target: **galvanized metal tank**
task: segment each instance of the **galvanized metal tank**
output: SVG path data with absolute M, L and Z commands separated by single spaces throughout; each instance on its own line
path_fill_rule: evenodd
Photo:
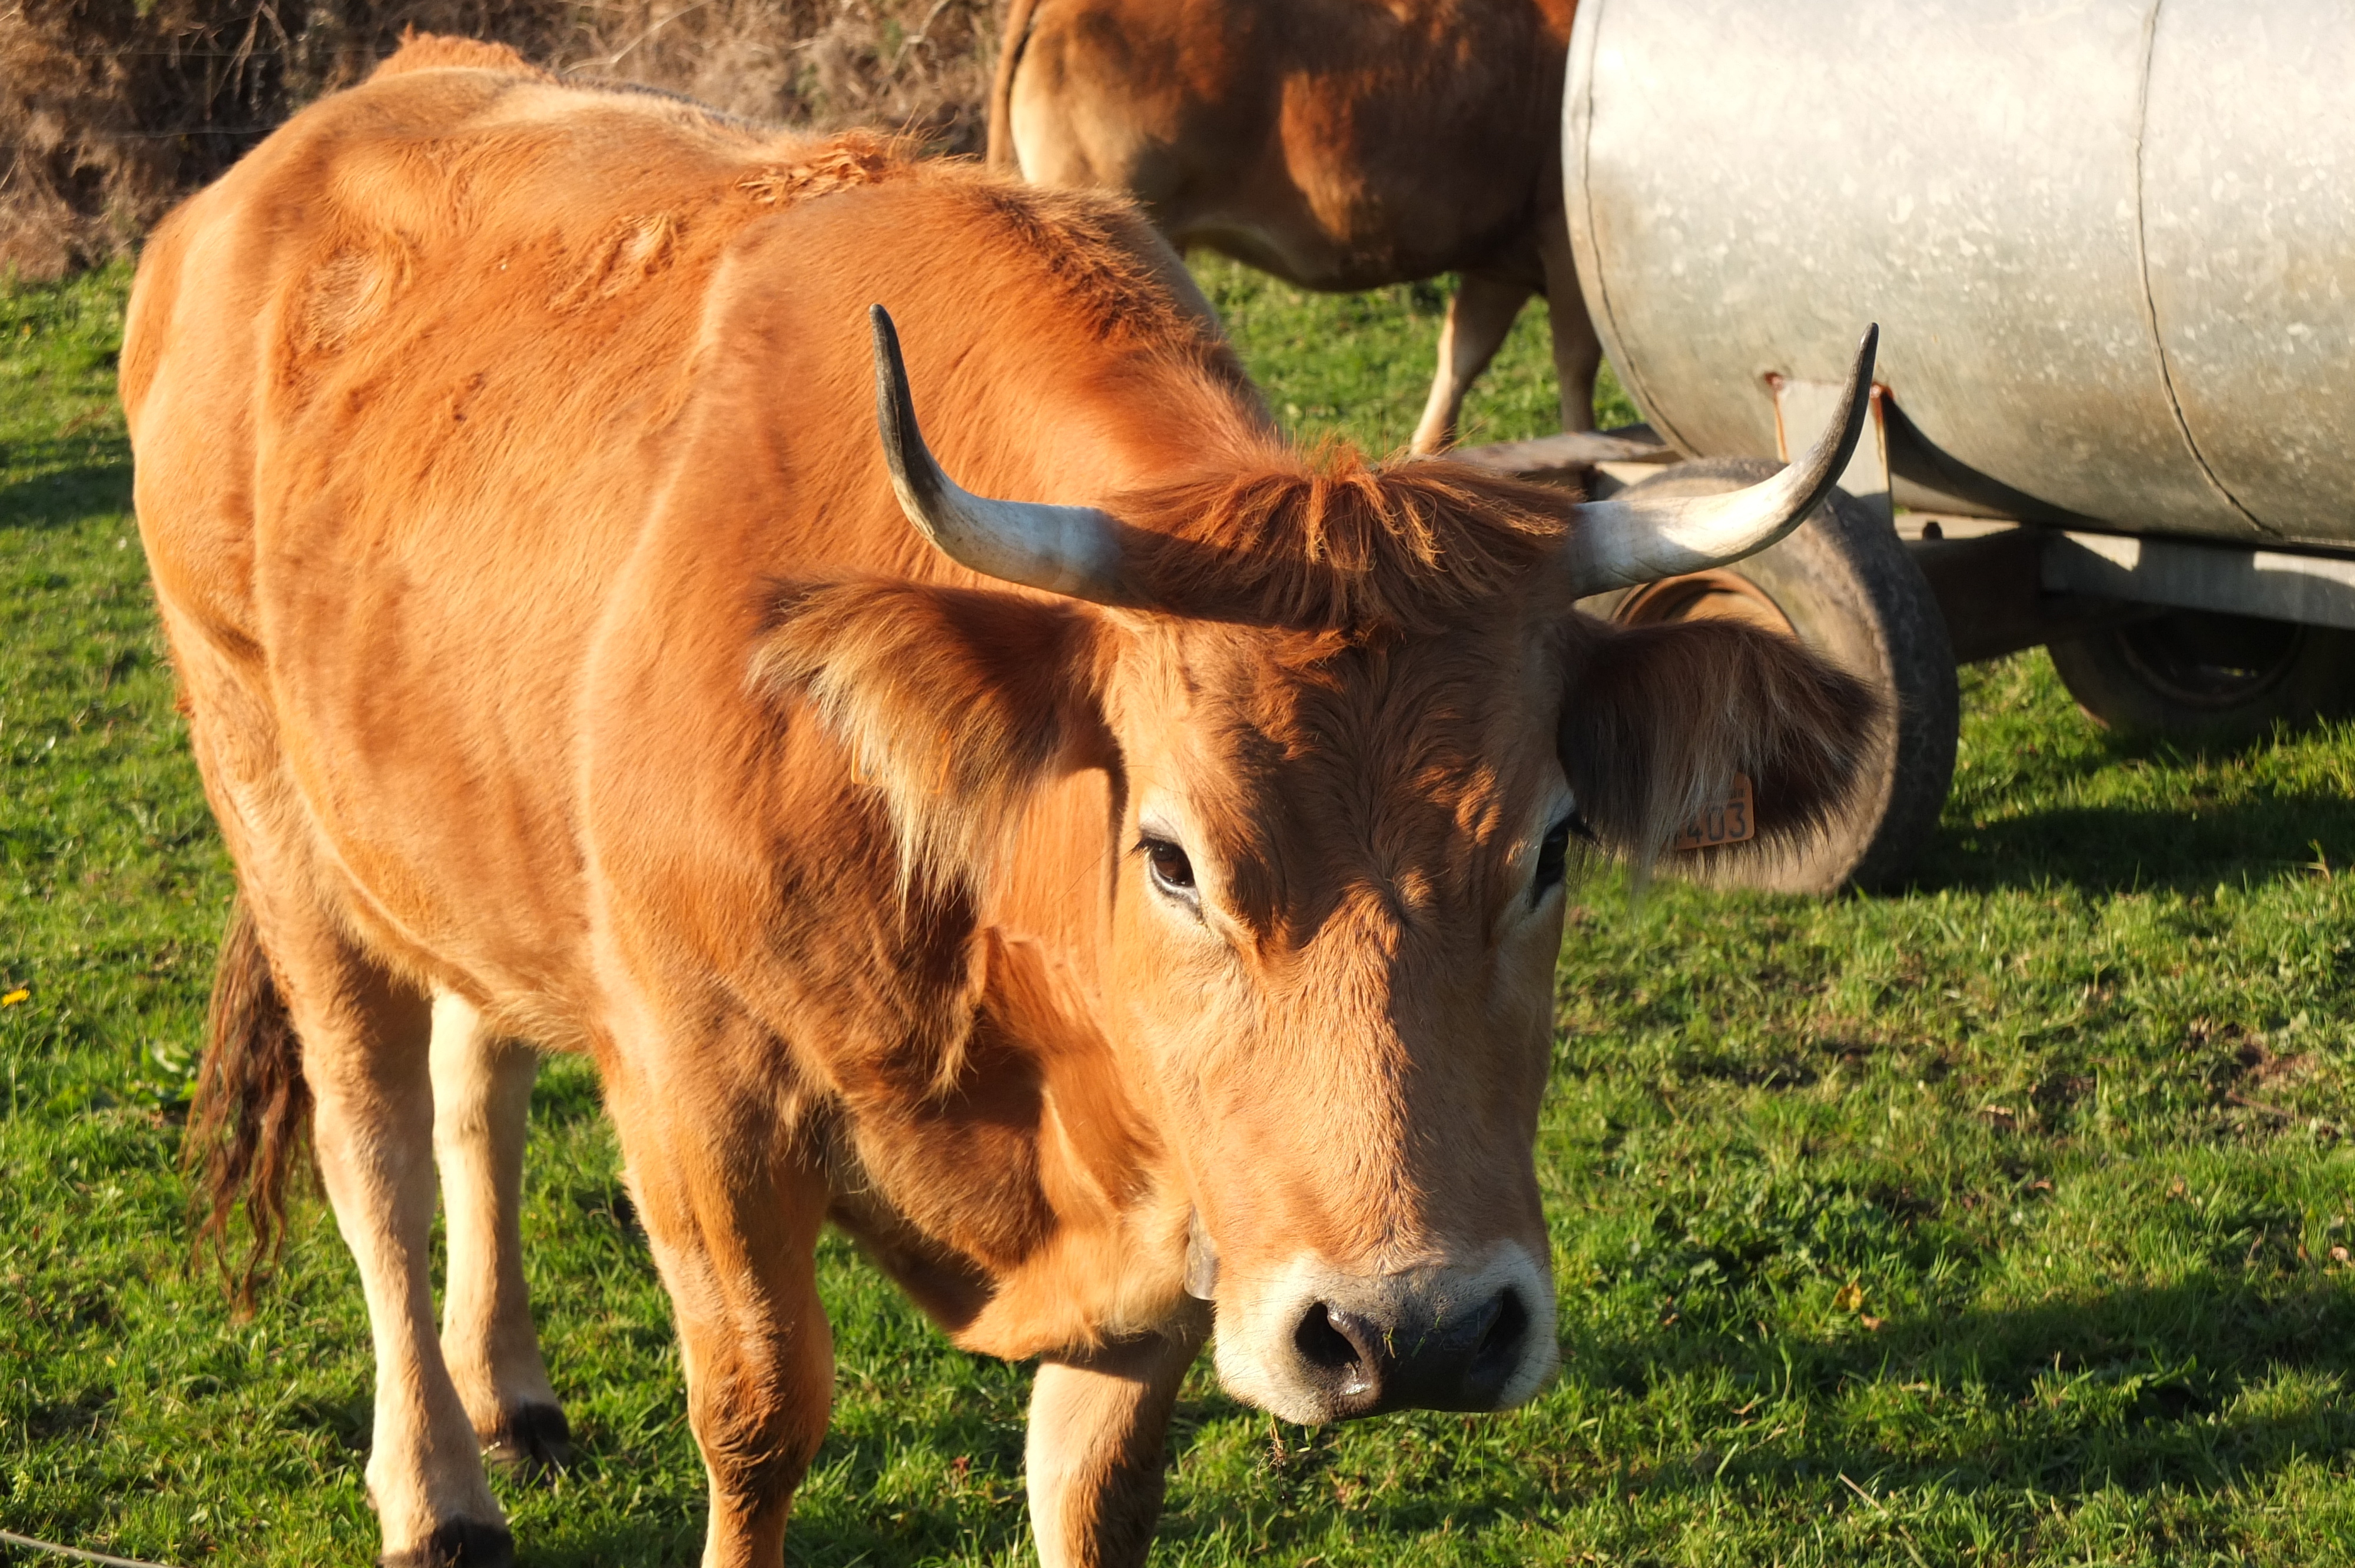
M 1769 376 L 1837 379 L 1863 322 L 1880 321 L 1897 500 L 1907 504 L 2182 536 L 2355 546 L 2355 4 L 2348 0 L 1582 0 L 1573 32 L 1565 108 L 1565 174 L 1572 238 L 1586 298 L 1611 358 L 1645 413 L 1669 441 L 1697 456 L 1776 454 Z

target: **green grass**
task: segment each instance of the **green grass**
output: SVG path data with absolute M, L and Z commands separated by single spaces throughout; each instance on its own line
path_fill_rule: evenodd
M 1308 1432 L 1238 1408 L 1199 1368 L 1183 1401 L 1159 1563 L 1314 1564 L 2328 1563 L 2354 1559 L 2355 1301 L 2338 1247 L 2355 1246 L 2349 983 L 2355 959 L 2355 731 L 2311 733 L 2236 758 L 2201 760 L 2113 745 L 2072 707 L 2040 653 L 1966 673 L 1963 764 L 1945 822 L 1909 895 L 1817 902 L 1658 885 L 1636 904 L 1610 874 L 1582 891 L 1560 965 L 1561 1034 L 1540 1154 L 1560 1273 L 1564 1374 L 1529 1409 L 1496 1419 L 1421 1414 Z M 124 279 L 115 273 L 0 293 L 0 983 L 31 995 L 0 1011 L 0 1524 L 15 1531 L 173 1563 L 359 1564 L 375 1545 L 360 1479 L 371 1395 L 356 1274 L 317 1200 L 305 1202 L 286 1270 L 250 1321 L 233 1319 L 212 1277 L 187 1269 L 177 1130 L 229 877 L 186 757 L 130 518 L 126 447 L 109 387 Z M 527 1565 L 692 1563 L 703 1498 L 664 1302 L 642 1243 L 617 1215 L 616 1157 L 590 1071 L 570 1061 L 549 1070 L 537 1103 L 525 1227 L 549 1361 L 586 1463 L 548 1489 L 506 1489 Z M 1028 1552 L 1018 1471 L 1026 1372 L 955 1353 L 839 1242 L 823 1258 L 841 1365 L 835 1427 L 801 1499 L 788 1556 L 794 1563 L 1013 1563 Z M 1439 296 L 1421 290 L 1316 300 L 1215 265 L 1205 280 L 1289 423 L 1395 447 L 1419 410 Z M 1552 418 L 1541 316 L 1531 313 L 1474 404 L 1471 440 L 1535 434 Z
M 1440 281 L 1401 285 L 1356 295 L 1322 296 L 1305 293 L 1209 253 L 1196 253 L 1193 269 L 1286 428 L 1306 441 L 1335 435 L 1355 440 L 1369 451 L 1385 453 L 1404 448 L 1423 410 L 1435 365 L 1436 342 L 1448 292 Z M 1459 443 L 1468 445 L 1528 437 L 1559 429 L 1559 399 L 1543 303 L 1531 302 L 1491 366 L 1471 391 L 1460 420 Z M 1605 428 L 1636 422 L 1641 417 L 1605 364 L 1593 402 L 1599 423 Z

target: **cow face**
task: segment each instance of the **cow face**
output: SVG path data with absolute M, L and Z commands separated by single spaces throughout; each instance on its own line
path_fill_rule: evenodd
M 1186 1287 L 1216 1303 L 1219 1368 L 1231 1391 L 1288 1418 L 1310 1423 L 1402 1406 L 1497 1409 L 1534 1393 L 1554 1363 L 1553 1298 L 1531 1150 L 1550 1052 L 1553 972 L 1568 881 L 1592 843 L 1646 857 L 1736 770 L 1753 778 L 1762 840 L 1801 834 L 1842 797 L 1873 723 L 1873 705 L 1855 683 L 1785 640 L 1728 622 L 1615 630 L 1572 612 L 1537 583 L 1487 596 L 1452 621 L 1421 630 L 1307 631 L 904 583 L 851 583 L 809 592 L 794 604 L 770 651 L 771 670 L 815 701 L 887 800 L 912 868 L 983 885 L 1003 870 L 1003 834 L 1033 789 L 1074 768 L 1103 768 L 1115 784 L 1101 1020 L 1193 1214 Z
M 1189 1287 L 1217 1301 L 1219 1368 L 1231 1392 L 1288 1418 L 1309 1423 L 1405 1405 L 1484 1410 L 1517 1402 L 1536 1390 L 1554 1363 L 1553 1297 L 1531 1151 L 1550 1037 L 1551 979 L 1570 861 L 1583 823 L 1554 744 L 1565 639 L 1499 605 L 1504 625 L 1419 637 L 1281 633 L 1170 620 L 1130 630 L 1105 705 L 1126 782 L 1113 933 L 1117 1036 L 1153 1086 L 1165 1137 L 1196 1206 Z
M 1802 833 L 1845 792 L 1874 713 L 1859 687 L 1785 640 L 1724 625 L 1613 631 L 1525 589 L 1497 594 L 1477 615 L 1423 634 L 1286 634 L 1163 619 L 1129 633 L 1104 702 L 1127 785 L 1114 927 L 1120 1035 L 1158 1092 L 1162 1128 L 1197 1207 L 1188 1286 L 1217 1302 L 1219 1368 L 1231 1392 L 1306 1423 L 1404 1405 L 1488 1410 L 1528 1397 L 1554 1364 L 1553 1294 L 1531 1153 L 1551 1035 L 1552 982 L 1568 882 L 1593 843 L 1649 853 L 1735 770 L 1753 775 L 1769 838 Z
M 1726 622 L 1615 631 L 1574 613 L 1572 600 L 1603 586 L 1711 564 L 1777 538 L 1817 503 L 1855 435 L 1867 349 L 1840 436 L 1758 491 L 1649 511 L 1581 505 L 1436 464 L 1387 471 L 1263 453 L 1266 470 L 1125 497 L 1119 513 L 983 500 L 958 489 L 924 451 L 888 323 L 879 323 L 879 404 L 893 479 L 909 516 L 943 550 L 974 570 L 1060 597 L 869 583 L 813 590 L 794 606 L 769 652 L 770 673 L 811 697 L 883 790 L 911 871 L 981 882 L 1029 791 L 1070 768 L 1104 768 L 1116 802 L 1103 1021 L 1193 1211 L 1187 1287 L 1216 1303 L 1220 1374 L 1234 1393 L 1307 1423 L 1410 1405 L 1492 1410 L 1529 1397 L 1554 1364 L 1552 1289 L 1532 1159 L 1567 875 L 1589 842 L 1649 859 L 1702 800 L 1748 772 L 1764 845 L 1808 832 L 1844 797 L 1872 731 L 1875 706 L 1857 683 L 1784 639 Z

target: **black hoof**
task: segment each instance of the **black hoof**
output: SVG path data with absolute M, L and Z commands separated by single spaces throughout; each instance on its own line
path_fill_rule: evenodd
M 554 1405 L 526 1405 L 509 1414 L 496 1429 L 482 1437 L 485 1458 L 491 1466 L 528 1477 L 570 1467 L 571 1461 L 569 1424 L 562 1411 Z
M 378 1558 L 380 1568 L 512 1568 L 514 1551 L 513 1534 L 503 1525 L 458 1520 L 438 1526 L 422 1545 L 400 1552 L 386 1552 Z

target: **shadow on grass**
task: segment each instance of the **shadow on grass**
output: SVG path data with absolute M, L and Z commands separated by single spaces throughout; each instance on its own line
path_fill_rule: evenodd
M 37 470 L 26 477 L 0 482 L 0 526 L 50 530 L 71 526 L 91 516 L 129 513 L 132 503 L 132 470 L 129 453 L 118 438 L 93 452 L 91 440 L 80 440 L 8 444 L 5 454 L 11 462 Z
M 1952 1490 L 2073 1496 L 2110 1488 L 2217 1489 L 2254 1479 L 2297 1457 L 2355 1452 L 2355 1412 L 2339 1394 L 2355 1378 L 2355 1292 L 2342 1281 L 2317 1280 L 2272 1288 L 2215 1277 L 2173 1287 L 2125 1289 L 2013 1310 L 1926 1318 L 1835 1344 L 1751 1342 L 1700 1332 L 1644 1343 L 1565 1347 L 1572 1375 L 1638 1398 L 1656 1383 L 1703 1369 L 1729 1368 L 1766 1399 L 1799 1397 L 1814 1407 L 1801 1450 L 1704 1452 L 1630 1478 L 1633 1489 L 1701 1489 L 1733 1481 L 1758 1488 L 1844 1474 L 1884 1488 L 1939 1484 Z M 2285 1373 L 2307 1379 L 2313 1398 L 2273 1400 Z M 1876 1443 L 1864 1429 L 1899 1435 Z
M 2113 1489 L 2212 1490 L 2248 1483 L 2296 1458 L 2355 1452 L 2355 1414 L 2338 1391 L 2355 1381 L 2355 1291 L 2338 1280 L 2257 1281 L 2215 1276 L 2173 1287 L 2125 1289 L 2012 1310 L 1926 1317 L 1829 1344 L 1783 1337 L 1762 1341 L 1690 1328 L 1630 1340 L 1566 1340 L 1563 1375 L 1613 1398 L 1643 1401 L 1657 1386 L 1727 1371 L 1778 1420 L 1797 1402 L 1808 1409 L 1798 1440 L 1746 1452 L 1732 1429 L 1720 1447 L 1546 1484 L 1519 1470 L 1500 1471 L 1493 1486 L 1465 1472 L 1442 1495 L 1403 1495 L 1348 1510 L 1351 1530 L 1408 1538 L 1436 1527 L 1470 1531 L 1523 1521 L 1543 1504 L 1575 1505 L 1596 1494 L 1809 1493 L 1843 1475 L 1877 1491 L 1935 1485 L 1951 1493 L 2069 1499 Z M 975 1409 L 927 1428 L 931 1447 L 972 1456 L 974 1484 L 995 1489 L 989 1495 L 902 1499 L 887 1514 L 868 1515 L 859 1504 L 797 1510 L 787 1548 L 792 1563 L 831 1565 L 960 1554 L 986 1559 L 1021 1552 L 1028 1526 L 1019 1487 L 1022 1431 L 1001 1417 Z M 680 1514 L 521 1541 L 519 1563 L 549 1568 L 591 1564 L 692 1563 L 700 1549 L 702 1502 Z M 835 1435 L 818 1464 L 847 1466 L 842 1496 L 865 1500 L 885 1490 L 891 1445 Z M 1332 1505 L 1305 1500 L 1258 1516 L 1266 1547 L 1280 1550 L 1322 1537 L 1335 1523 Z M 1180 1403 L 1171 1448 L 1182 1452 L 1204 1426 L 1254 1414 L 1219 1393 Z M 1224 1516 L 1172 1515 L 1162 1532 L 1175 1542 L 1215 1533 Z M 1327 1446 L 1312 1434 L 1287 1488 L 1314 1487 Z M 1424 1441 L 1446 1445 L 1455 1416 L 1423 1417 Z M 2305 1375 L 2309 1397 L 2276 1398 L 2284 1373 Z
M 1021 1481 L 1024 1428 L 980 1402 L 923 1427 L 922 1441 L 932 1450 L 964 1456 L 969 1463 L 939 1498 L 911 1496 L 890 1474 L 905 1460 L 899 1443 L 871 1432 L 856 1434 L 837 1423 L 821 1447 L 812 1473 L 832 1472 L 824 1496 L 799 1499 L 787 1534 L 787 1562 L 822 1568 L 961 1556 L 988 1558 L 1018 1553 L 1028 1530 Z M 692 1564 L 701 1560 L 707 1501 L 699 1490 L 688 1498 L 659 1499 L 651 1510 L 634 1508 L 629 1520 L 570 1530 L 540 1525 L 518 1529 L 518 1568 L 610 1568 L 616 1564 Z M 648 1462 L 631 1439 L 585 1424 L 576 1431 L 576 1471 L 566 1482 L 629 1492 L 633 1472 Z
M 1983 827 L 1944 827 L 1917 869 L 1914 885 L 1924 890 L 1969 890 L 2067 885 L 2093 894 L 2156 889 L 2203 893 L 2218 885 L 2267 882 L 2307 873 L 2318 842 L 2331 860 L 2355 859 L 2355 800 L 2339 795 L 2280 796 L 2182 810 L 2089 808 L 2059 810 L 1991 822 Z
M 2264 1291 L 2225 1277 L 2153 1290 L 2124 1290 L 2020 1309 L 1925 1318 L 1832 1345 L 1683 1330 L 1628 1342 L 1565 1342 L 1562 1375 L 1619 1401 L 1642 1401 L 1656 1385 L 1730 1370 L 1763 1411 L 1748 1427 L 1730 1409 L 1701 1447 L 1664 1458 L 1650 1442 L 1628 1445 L 1625 1468 L 1597 1464 L 1553 1482 L 1538 1479 L 1552 1444 L 1534 1428 L 1529 1467 L 1458 1467 L 1444 1490 L 1349 1509 L 1349 1531 L 1407 1540 L 1428 1531 L 1476 1532 L 1609 1495 L 1718 1495 L 1788 1505 L 1847 1477 L 1875 1492 L 1928 1487 L 1987 1499 L 1998 1517 L 2029 1499 L 2044 1507 L 2111 1490 L 2220 1490 L 2257 1481 L 2293 1461 L 2355 1453 L 2355 1413 L 2342 1393 L 2355 1380 L 2355 1287 L 2327 1280 Z M 1329 1503 L 1260 1515 L 1269 1548 L 1305 1547 L 1337 1522 Z M 1166 1520 L 1168 1539 L 1209 1538 L 1220 1518 Z M 1208 1421 L 1242 1412 L 1223 1400 L 1179 1413 Z M 1770 1430 L 1797 1402 L 1805 1413 L 1789 1442 Z M 2280 1390 L 2284 1375 L 2302 1375 L 2304 1389 Z
M 1349 1510 L 1351 1531 L 1399 1535 L 1518 1525 L 1549 1504 L 1571 1508 L 1603 1494 L 1812 1496 L 1842 1475 L 1876 1491 L 1932 1486 L 1998 1503 L 1998 1515 L 2023 1498 L 2075 1499 L 2112 1489 L 2212 1491 L 2244 1485 L 2296 1460 L 2355 1453 L 2355 1413 L 2341 1393 L 2355 1379 L 2355 1287 L 2320 1279 L 2271 1288 L 2221 1277 L 2171 1287 L 2126 1289 L 2014 1310 L 1927 1317 L 1832 1344 L 1685 1330 L 1627 1341 L 1566 1341 L 1563 1375 L 1614 1399 L 1642 1400 L 1657 1385 L 1729 1370 L 1766 1411 L 1748 1430 L 1729 1410 L 1714 1446 L 1647 1463 L 1636 1445 L 1625 1470 L 1599 1467 L 1551 1484 L 1508 1468 L 1491 1485 L 1463 1470 L 1448 1496 L 1409 1496 Z M 1271 1547 L 1301 1546 L 1324 1535 L 1334 1522 L 1330 1507 L 1277 1510 L 1264 1523 Z M 1794 1400 L 1806 1407 L 1798 1439 L 1778 1445 L 1764 1430 L 1790 1415 Z M 1221 1399 L 1180 1412 L 1199 1421 L 1243 1413 Z M 1177 1534 L 1206 1533 L 1218 1520 L 1177 1521 Z M 2285 1373 L 2308 1380 L 2284 1398 Z

